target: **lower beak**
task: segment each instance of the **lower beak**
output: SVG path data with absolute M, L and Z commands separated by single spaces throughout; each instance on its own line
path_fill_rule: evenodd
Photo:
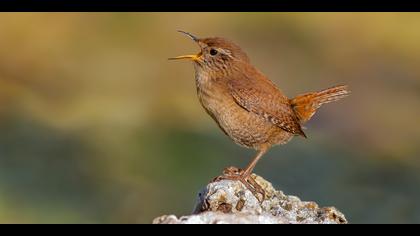
M 195 61 L 199 59 L 201 57 L 201 53 L 200 53 L 196 55 L 186 55 L 170 58 L 167 59 L 171 60 L 187 59 Z

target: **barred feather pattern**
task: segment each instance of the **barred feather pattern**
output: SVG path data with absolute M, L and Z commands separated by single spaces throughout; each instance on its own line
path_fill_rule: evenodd
M 317 92 L 313 92 L 299 95 L 289 101 L 293 109 L 301 124 L 308 121 L 315 113 L 317 109 L 318 109 L 324 104 L 332 102 L 337 101 L 349 95 L 350 91 L 348 90 L 348 86 L 342 85 L 333 87 Z

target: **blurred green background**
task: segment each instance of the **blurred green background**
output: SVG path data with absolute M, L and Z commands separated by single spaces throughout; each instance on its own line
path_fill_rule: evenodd
M 150 223 L 154 217 L 164 214 L 189 214 L 194 206 L 196 193 L 227 166 L 245 166 L 255 153 L 236 145 L 225 136 L 202 108 L 196 96 L 192 63 L 167 61 L 168 57 L 198 52 L 198 46 L 175 30 L 181 29 L 202 36 L 223 36 L 231 39 L 248 52 L 254 65 L 266 74 L 290 97 L 303 92 L 318 90 L 338 84 L 349 84 L 353 94 L 342 101 L 324 106 L 306 126 L 309 139 L 295 138 L 287 145 L 273 148 L 257 166 L 256 171 L 286 193 L 327 206 L 335 206 L 343 212 L 351 223 L 420 223 L 420 109 L 420 14 L 410 13 L 1 13 L 0 18 L 0 191 L 0 223 Z

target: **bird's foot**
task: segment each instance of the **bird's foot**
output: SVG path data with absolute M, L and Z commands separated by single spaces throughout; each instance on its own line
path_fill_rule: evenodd
M 230 180 L 239 181 L 246 186 L 247 189 L 252 192 L 255 197 L 261 202 L 264 201 L 265 197 L 265 192 L 261 186 L 249 175 L 246 175 L 245 171 L 239 168 L 230 166 L 224 169 L 222 175 L 215 178 L 214 178 L 212 182 L 217 182 L 223 180 Z

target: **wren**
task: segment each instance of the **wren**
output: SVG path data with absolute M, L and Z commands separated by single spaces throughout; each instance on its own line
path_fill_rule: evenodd
M 218 37 L 200 38 L 183 31 L 178 31 L 185 34 L 197 43 L 201 50 L 198 54 L 175 57 L 170 59 L 188 59 L 194 62 L 196 87 L 199 100 L 205 110 L 214 120 L 223 132 L 239 145 L 256 150 L 257 154 L 244 170 L 233 167 L 226 168 L 222 176 L 217 177 L 217 180 L 226 179 L 239 180 L 255 194 L 260 192 L 264 197 L 264 190 L 250 177 L 253 170 L 259 160 L 272 146 L 287 143 L 295 136 L 307 137 L 301 126 L 310 119 L 321 105 L 341 99 L 350 93 L 346 86 L 336 86 L 321 91 L 302 94 L 290 99 L 285 96 L 275 84 L 250 63 L 249 57 L 238 45 L 226 39 Z

